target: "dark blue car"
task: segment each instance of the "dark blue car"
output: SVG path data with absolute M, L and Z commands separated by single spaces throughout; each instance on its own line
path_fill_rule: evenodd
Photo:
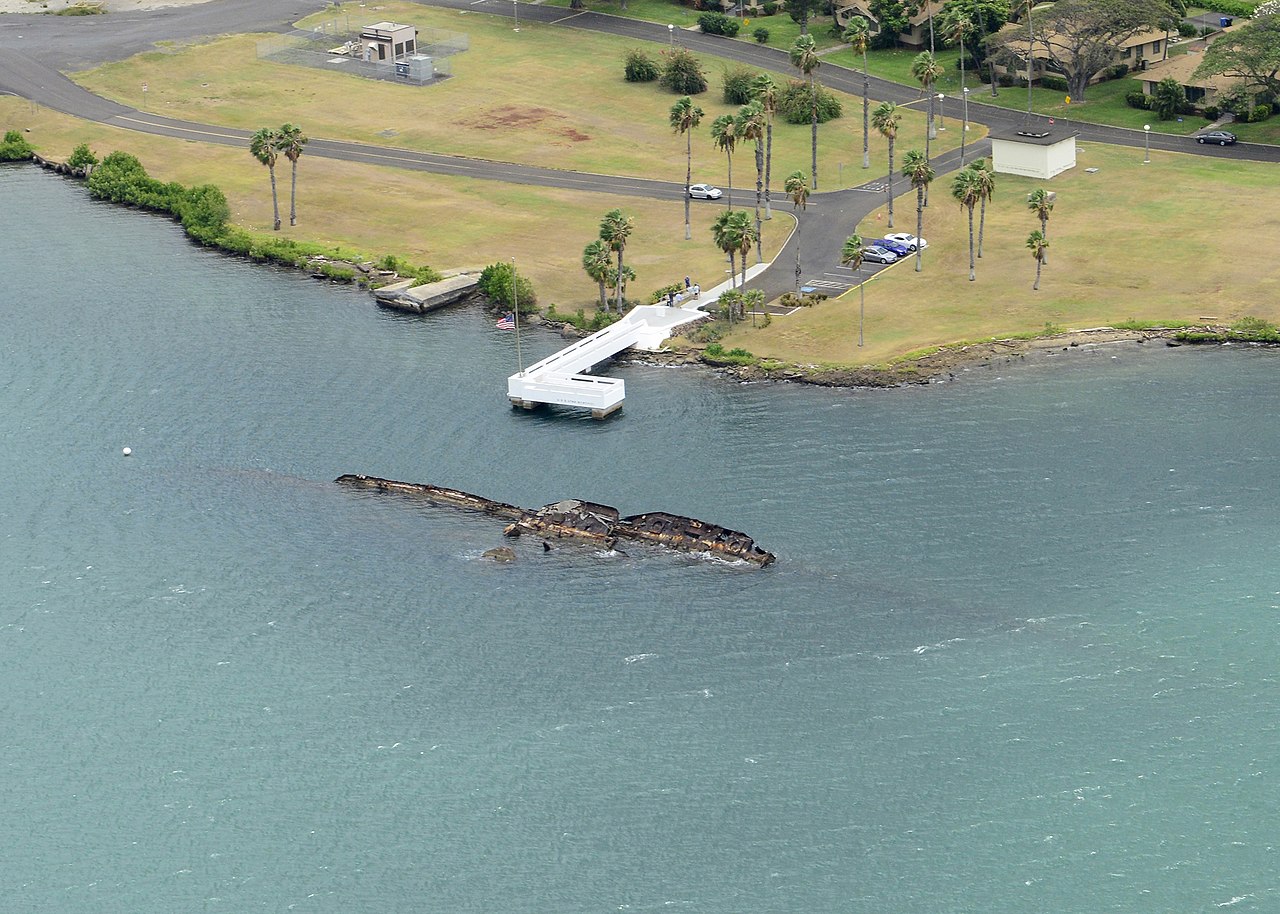
M 908 246 L 899 242 L 883 238 L 872 240 L 869 244 L 874 246 L 878 246 L 889 250 L 900 258 L 906 257 L 912 253 Z

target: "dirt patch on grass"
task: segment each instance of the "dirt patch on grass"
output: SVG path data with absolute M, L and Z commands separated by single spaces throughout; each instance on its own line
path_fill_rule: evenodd
M 460 121 L 460 126 L 481 130 L 527 130 L 541 127 L 574 143 L 590 141 L 592 137 L 571 126 L 560 126 L 569 119 L 563 114 L 546 108 L 538 107 L 527 108 L 509 105 L 489 109 L 472 119 Z
M 535 127 L 552 120 L 564 120 L 563 116 L 551 110 L 539 107 L 524 108 L 512 105 L 507 105 L 486 110 L 482 115 L 460 122 L 464 126 L 485 130 Z

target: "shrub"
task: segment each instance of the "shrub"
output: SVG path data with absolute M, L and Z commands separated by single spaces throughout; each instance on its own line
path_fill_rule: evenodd
M 727 16 L 721 13 L 708 12 L 698 16 L 698 24 L 703 33 L 711 35 L 718 35 L 731 38 L 736 37 L 740 30 L 741 24 L 739 20 Z
M 670 293 L 682 294 L 685 290 L 685 286 L 682 282 L 678 282 L 661 287 L 655 291 L 650 295 L 649 304 L 665 303 Z
M 703 344 L 718 341 L 728 329 L 721 322 L 714 320 L 705 320 L 699 322 L 692 327 L 683 331 L 683 336 L 693 344 Z
M 691 52 L 683 48 L 676 48 L 663 52 L 664 61 L 659 82 L 662 87 L 678 95 L 695 95 L 707 91 L 707 81 L 700 62 Z
M 1247 116 L 1247 122 L 1252 123 L 1260 122 L 1265 120 L 1271 116 L 1272 110 L 1270 105 L 1257 105 L 1250 109 Z
M 517 298 L 520 313 L 533 313 L 537 311 L 535 293 L 531 283 L 524 275 L 517 275 L 514 267 L 511 263 L 500 262 L 484 267 L 478 282 L 478 289 L 493 302 L 504 308 L 513 308 Z
M 82 169 L 97 164 L 98 159 L 92 152 L 87 144 L 80 144 L 75 147 L 67 161 L 68 166 L 75 169 Z
M 101 5 L 92 5 L 85 3 L 78 3 L 53 12 L 54 15 L 67 16 L 86 16 L 103 14 L 107 12 L 106 8 Z
M 779 114 L 789 123 L 796 124 L 810 123 L 813 100 L 808 84 L 803 82 L 793 81 L 780 93 L 777 106 Z M 814 84 L 817 97 L 817 106 L 818 122 L 823 123 L 841 116 L 842 107 L 838 99 L 822 86 Z
M 1246 316 L 1233 323 L 1230 328 L 1233 337 L 1252 341 L 1273 342 L 1280 342 L 1280 330 L 1273 323 L 1257 317 Z
M 1197 28 L 1192 22 L 1182 21 L 1178 25 L 1178 32 L 1180 37 L 1187 38 L 1191 38 L 1196 37 L 1199 33 Z
M 760 27 L 754 30 L 752 34 L 757 43 L 764 44 L 768 42 L 770 35 L 768 28 Z
M 1042 88 L 1057 91 L 1067 91 L 1069 87 L 1067 80 L 1064 77 L 1047 74 L 1040 78 L 1040 84 Z
M 1149 109 L 1149 97 L 1140 90 L 1132 90 L 1125 94 L 1125 101 L 1128 106 L 1133 108 L 1145 110 Z
M 1195 4 L 1202 8 L 1234 17 L 1247 18 L 1253 15 L 1256 4 L 1245 0 L 1204 0 Z
M 762 6 L 763 15 L 767 17 L 775 15 L 778 11 L 779 8 L 777 3 L 772 0 L 766 0 Z
M 756 72 L 748 68 L 739 66 L 732 69 L 725 68 L 723 75 L 723 99 L 726 104 L 733 105 L 742 105 L 749 104 L 754 98 L 752 83 L 756 76 Z
M 704 350 L 704 357 L 709 361 L 719 364 L 753 365 L 757 363 L 757 358 L 746 349 L 737 347 L 726 351 L 719 342 L 710 342 Z
M 1121 63 L 1108 68 L 1104 73 L 1104 79 L 1111 80 L 1122 78 L 1126 76 L 1129 72 L 1129 64 Z
M 324 262 L 322 262 L 315 266 L 315 272 L 319 275 L 334 282 L 353 282 L 355 278 L 355 270 L 350 267 Z
M 648 82 L 656 80 L 659 75 L 659 69 L 657 63 L 643 49 L 629 49 L 625 57 L 624 74 L 627 82 Z
M 17 129 L 5 132 L 3 140 L 0 144 L 0 161 L 20 161 L 29 160 L 34 153 L 34 149 Z
M 185 229 L 194 236 L 202 236 L 215 237 L 223 232 L 231 215 L 228 203 L 222 191 L 214 185 L 200 185 L 191 189 L 181 196 L 178 202 L 178 215 Z
M 1203 116 L 1210 122 L 1216 121 L 1220 115 L 1220 109 L 1216 106 L 1208 106 L 1203 109 Z
M 614 312 L 604 311 L 596 311 L 590 318 L 586 317 L 583 308 L 578 308 L 574 314 L 569 314 L 558 312 L 554 304 L 550 304 L 544 316 L 549 321 L 566 323 L 584 332 L 594 332 L 604 328 L 621 319 L 621 315 Z

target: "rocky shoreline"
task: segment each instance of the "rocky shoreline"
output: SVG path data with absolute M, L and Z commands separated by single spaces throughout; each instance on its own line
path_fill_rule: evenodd
M 662 365 L 701 365 L 711 367 L 726 377 L 743 382 L 787 382 L 829 387 L 879 389 L 938 383 L 955 380 L 964 372 L 1013 364 L 1038 355 L 1091 351 L 1105 345 L 1161 343 L 1169 347 L 1197 344 L 1223 344 L 1229 341 L 1230 328 L 1217 325 L 1199 325 L 1191 328 L 1156 328 L 1141 330 L 1121 330 L 1107 327 L 1076 330 L 1030 339 L 1005 339 L 942 347 L 922 358 L 901 361 L 889 366 L 846 366 L 734 364 L 723 362 L 694 350 L 678 350 L 656 353 L 631 351 L 624 357 L 631 361 Z M 1214 339 L 1188 340 L 1179 338 L 1188 333 L 1211 335 Z M 1246 345 L 1274 346 L 1266 342 L 1239 341 Z

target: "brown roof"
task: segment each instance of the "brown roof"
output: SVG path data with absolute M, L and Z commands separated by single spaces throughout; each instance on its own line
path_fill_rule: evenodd
M 1137 76 L 1144 82 L 1157 83 L 1166 78 L 1173 78 L 1181 85 L 1216 89 L 1220 91 L 1228 90 L 1242 82 L 1239 78 L 1220 75 L 1205 77 L 1193 77 L 1194 70 L 1204 61 L 1203 53 L 1189 52 L 1168 58 L 1167 60 L 1150 62 L 1146 71 Z

